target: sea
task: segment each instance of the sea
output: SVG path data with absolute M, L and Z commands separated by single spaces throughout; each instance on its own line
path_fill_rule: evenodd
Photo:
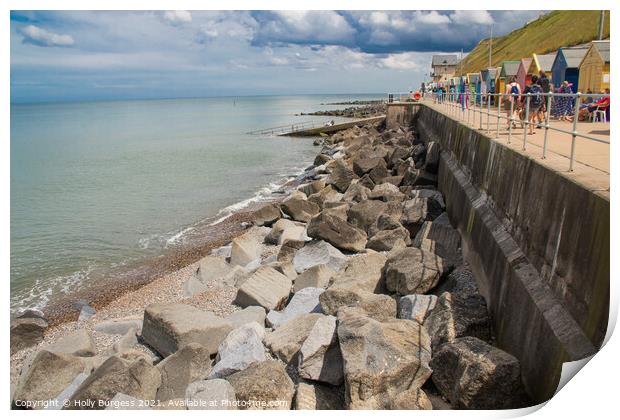
M 329 103 L 363 100 L 381 99 L 383 95 L 340 95 L 268 96 L 58 103 L 12 104 L 10 116 L 10 211 L 10 300 L 13 313 L 29 308 L 43 308 L 57 294 L 67 295 L 88 285 L 94 272 L 103 273 L 159 255 L 188 240 L 198 225 L 213 224 L 257 201 L 272 199 L 275 191 L 310 165 L 318 151 L 312 139 L 248 133 L 259 129 L 303 123 L 324 124 L 332 120 L 339 122 L 346 118 L 298 115 L 314 111 L 345 108 Z

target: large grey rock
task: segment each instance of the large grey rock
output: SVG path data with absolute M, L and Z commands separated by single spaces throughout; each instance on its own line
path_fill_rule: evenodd
M 348 212 L 348 221 L 354 226 L 368 233 L 369 228 L 377 221 L 378 217 L 386 211 L 387 206 L 385 202 L 377 200 L 366 200 L 352 205 Z
M 178 303 L 168 304 L 150 304 L 145 310 L 142 336 L 143 340 L 165 357 L 175 352 L 185 345 L 194 342 L 202 345 L 207 348 L 210 354 L 215 354 L 219 345 L 233 328 L 231 323 L 208 312 L 202 311 L 192 306 Z
M 10 347 L 11 355 L 18 351 L 35 345 L 41 342 L 43 339 L 44 332 L 47 328 L 49 324 L 45 319 L 38 317 L 25 317 L 11 320 L 10 333 Z
M 325 289 L 329 284 L 329 279 L 336 273 L 327 264 L 319 264 L 308 269 L 295 278 L 293 288 L 294 294 L 305 288 L 318 288 Z
M 373 200 L 392 201 L 402 201 L 405 199 L 405 195 L 399 190 L 399 188 L 391 183 L 381 183 L 383 184 L 376 185 L 371 192 L 368 197 Z
M 87 365 L 82 358 L 68 354 L 54 353 L 48 350 L 40 350 L 34 357 L 29 367 L 22 375 L 14 395 L 14 401 L 18 401 L 21 404 L 27 401 L 33 403 L 55 399 L 58 396 L 71 384 L 78 375 L 86 371 L 88 374 Z
M 137 358 L 132 362 L 113 356 L 108 359 L 87 378 L 70 398 L 70 408 L 77 409 L 85 409 L 88 402 L 94 405 L 89 408 L 100 409 L 105 408 L 105 404 L 117 394 L 122 393 L 141 400 L 154 400 L 158 389 L 161 383 L 161 377 L 158 369 L 142 358 Z
M 219 348 L 216 362 L 208 379 L 223 378 L 246 368 L 254 362 L 260 362 L 265 360 L 265 349 L 262 342 L 265 334 L 264 327 L 254 322 L 240 327 L 232 331 L 222 343 Z
M 443 259 L 436 255 L 417 248 L 410 247 L 393 253 L 387 260 L 383 272 L 383 276 L 388 290 L 402 295 L 419 294 L 423 294 L 434 288 L 442 277 L 450 268 L 445 264 Z
M 103 321 L 99 323 L 94 326 L 94 330 L 98 332 L 113 335 L 122 335 L 126 334 L 129 330 L 134 329 L 139 332 L 141 331 L 142 327 L 142 318 L 136 318 L 129 317 L 125 318 L 121 318 Z
M 275 329 L 281 325 L 302 314 L 317 312 L 321 312 L 319 297 L 324 290 L 323 288 L 308 287 L 296 292 L 282 311 L 271 310 L 267 315 L 266 320 L 267 325 Z
M 81 322 L 86 321 L 93 317 L 96 313 L 96 311 L 93 307 L 88 304 L 84 304 L 83 306 L 82 304 L 78 317 L 78 322 Z
M 265 240 L 266 243 L 275 245 L 283 243 L 282 235 L 285 230 L 299 228 L 303 229 L 292 221 L 287 219 L 281 219 L 273 224 L 270 232 L 266 235 Z
M 412 198 L 422 198 L 431 199 L 437 202 L 438 205 L 443 209 L 445 209 L 445 202 L 443 196 L 440 191 L 433 189 L 415 189 L 410 192 L 409 195 Z
M 329 185 L 320 191 L 308 197 L 308 200 L 317 204 L 322 208 L 323 208 L 326 202 L 337 202 L 341 200 L 344 194 L 338 192 L 333 186 Z
M 392 319 L 381 322 L 371 318 L 357 308 L 345 308 L 338 312 L 338 336 L 344 363 L 344 372 L 346 388 L 346 401 L 349 409 L 382 409 L 391 407 L 393 401 L 403 392 L 419 389 L 431 375 L 429 364 L 431 357 L 430 340 L 424 328 L 415 321 Z
M 321 179 L 300 185 L 297 189 L 302 192 L 308 196 L 309 196 L 322 190 L 326 186 L 325 181 L 324 179 Z
M 407 247 L 407 242 L 409 238 L 409 231 L 403 227 L 391 230 L 383 230 L 376 233 L 368 240 L 367 248 L 377 251 L 389 251 L 401 249 Z
M 113 344 L 112 349 L 113 354 L 120 353 L 124 353 L 130 351 L 134 346 L 138 344 L 137 331 L 133 328 L 129 330 L 128 329 L 127 333 L 122 336 L 117 342 Z
M 233 265 L 245 266 L 256 259 L 260 258 L 261 252 L 261 247 L 255 236 L 254 236 L 248 232 L 232 240 L 232 244 L 230 262 Z
M 490 322 L 484 298 L 479 295 L 472 295 L 464 297 L 446 292 L 440 295 L 434 308 L 423 324 L 431 337 L 432 341 L 433 350 L 436 350 L 446 343 L 452 342 L 458 338 L 466 336 L 476 337 L 486 341 L 490 340 Z
M 433 370 L 432 381 L 443 396 L 449 400 L 455 408 L 466 409 L 510 409 L 523 407 L 527 404 L 521 383 L 520 362 L 513 356 L 474 337 L 464 337 L 444 346 L 434 354 L 431 364 Z
M 249 323 L 255 322 L 264 327 L 265 324 L 266 312 L 264 308 L 260 306 L 249 306 L 241 310 L 235 312 L 224 318 L 232 324 L 235 329 Z
M 404 202 L 403 201 L 402 214 L 400 220 L 401 224 L 407 228 L 412 233 L 410 234 L 415 235 L 425 221 L 429 219 L 428 204 L 427 199 L 419 198 L 415 198 Z
M 331 172 L 326 181 L 326 184 L 334 186 L 339 192 L 344 193 L 347 189 L 353 180 L 359 177 L 340 160 L 336 160 Z
M 342 220 L 346 221 L 348 216 L 349 205 L 346 203 L 327 203 L 322 211 L 325 214 L 333 216 Z
M 192 275 L 187 278 L 183 283 L 182 288 L 184 297 L 191 297 L 204 292 L 208 290 L 208 286 L 201 281 L 196 275 Z
M 414 320 L 421 324 L 423 323 L 436 305 L 437 301 L 437 297 L 433 295 L 424 295 L 414 294 L 401 297 L 398 306 L 398 318 Z
M 161 375 L 161 385 L 157 391 L 157 399 L 163 401 L 184 397 L 186 388 L 189 384 L 207 377 L 211 371 L 211 366 L 210 353 L 208 349 L 197 343 L 189 343 L 181 348 L 176 352 L 165 359 L 157 365 Z
M 246 369 L 229 376 L 228 380 L 234 389 L 237 400 L 241 409 L 271 409 L 290 410 L 295 390 L 294 384 L 286 372 L 284 365 L 280 362 L 273 360 L 253 364 Z
M 300 377 L 311 380 L 328 383 L 334 385 L 340 385 L 343 381 L 343 366 L 342 355 L 340 351 L 336 329 L 336 317 L 332 316 L 326 316 L 319 319 L 314 325 L 307 338 L 302 345 L 299 354 L 298 372 Z
M 271 351 L 275 355 L 285 363 L 287 364 L 291 363 L 296 364 L 299 350 L 317 321 L 325 315 L 317 313 L 301 314 L 294 318 L 273 331 L 266 333 L 264 343 Z
M 271 267 L 261 267 L 248 278 L 241 286 L 238 291 L 234 302 L 241 307 L 254 306 L 261 306 L 267 310 L 278 309 L 282 307 L 286 303 L 292 287 L 292 281 L 288 277 Z
M 332 277 L 330 287 L 345 288 L 376 293 L 380 293 L 385 291 L 385 284 L 382 278 L 382 271 L 387 259 L 385 255 L 375 252 L 367 252 L 369 253 L 356 255 L 349 259 L 343 268 Z
M 235 390 L 227 380 L 223 379 L 211 379 L 209 380 L 196 381 L 188 386 L 185 393 L 185 398 L 187 401 L 187 408 L 191 410 L 233 410 L 237 409 Z
M 389 409 L 394 410 L 432 410 L 433 408 L 431 401 L 428 397 L 425 392 L 420 389 L 414 389 L 409 389 L 401 393 L 391 400 Z
M 306 242 L 303 240 L 284 240 L 276 257 L 276 261 L 283 263 L 292 263 L 295 255 L 298 251 L 306 245 Z
M 326 214 L 319 213 L 318 215 L 312 218 L 308 225 L 307 231 L 309 236 L 316 239 L 322 239 L 341 249 L 355 252 L 359 252 L 365 249 L 367 238 L 366 232 L 336 217 Z
M 347 203 L 352 203 L 361 202 L 367 200 L 370 193 L 370 189 L 365 186 L 362 182 L 354 181 L 343 195 L 342 200 Z
M 254 223 L 258 226 L 270 226 L 278 220 L 281 216 L 280 208 L 277 204 L 272 203 L 265 205 L 253 212 L 253 217 Z
M 335 387 L 322 385 L 318 383 L 304 382 L 300 382 L 297 386 L 294 409 L 299 410 L 345 410 L 343 387 Z
M 360 177 L 369 172 L 374 168 L 380 163 L 381 158 L 363 158 L 357 159 L 353 162 L 353 169 L 356 174 Z
M 308 222 L 312 217 L 320 212 L 320 207 L 313 202 L 293 196 L 288 198 L 281 203 L 281 207 L 282 211 L 293 219 L 302 222 Z
M 309 268 L 320 264 L 324 264 L 331 268 L 332 270 L 337 271 L 344 265 L 347 260 L 346 256 L 336 248 L 327 242 L 319 240 L 310 242 L 296 252 L 293 260 L 293 264 L 297 273 L 301 273 Z
M 215 283 L 220 279 L 228 275 L 233 268 L 233 266 L 226 262 L 225 258 L 218 256 L 209 255 L 199 260 L 199 266 L 196 273 L 200 282 L 206 285 Z
M 395 317 L 397 308 L 396 302 L 390 296 L 382 294 L 376 294 L 362 290 L 345 288 L 331 287 L 320 295 L 319 299 L 324 313 L 330 315 L 337 315 L 338 311 L 346 307 L 354 307 L 359 308 L 369 315 L 368 316 L 382 321 L 383 320 Z
M 46 407 L 43 409 L 52 410 L 60 410 L 67 406 L 70 398 L 84 381 L 88 378 L 89 374 L 83 372 L 78 374 L 68 386 L 64 388 L 62 392 Z
M 94 356 L 97 352 L 95 343 L 91 333 L 85 329 L 81 329 L 70 333 L 47 347 L 47 350 L 54 353 L 62 353 L 85 357 Z

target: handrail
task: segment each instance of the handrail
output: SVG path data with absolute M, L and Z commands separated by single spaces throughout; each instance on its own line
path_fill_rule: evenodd
M 306 122 L 295 123 L 256 130 L 245 133 L 251 135 L 274 134 L 293 132 L 299 131 L 310 128 L 314 128 L 318 122 L 314 121 L 304 121 Z
M 544 129 L 543 149 L 542 158 L 547 159 L 548 141 L 548 131 L 554 131 L 571 136 L 571 146 L 569 171 L 573 172 L 576 155 L 576 139 L 581 138 L 605 144 L 610 144 L 609 140 L 597 137 L 578 131 L 579 114 L 586 107 L 581 107 L 583 98 L 588 97 L 594 99 L 587 105 L 593 105 L 595 99 L 609 97 L 609 94 L 536 93 L 541 97 L 541 111 L 544 121 L 535 122 L 534 118 L 530 118 L 530 107 L 533 95 L 529 93 L 512 94 L 492 93 L 479 93 L 467 92 L 426 92 L 423 96 L 423 100 L 428 101 L 445 108 L 449 115 L 475 127 L 478 118 L 478 129 L 483 131 L 483 120 L 486 116 L 486 134 L 492 133 L 491 120 L 495 120 L 495 126 L 496 138 L 499 139 L 501 120 L 508 124 L 508 143 L 513 142 L 513 127 L 518 123 L 523 126 L 522 148 L 526 151 L 527 143 L 528 129 L 532 126 Z M 560 110 L 560 104 L 562 107 L 560 115 L 569 121 L 572 117 L 572 130 L 550 125 L 552 112 Z M 392 93 L 388 95 L 388 100 L 393 101 L 396 97 L 402 102 L 411 102 L 410 93 Z M 524 118 L 517 116 L 520 110 L 525 112 Z M 511 108 L 502 110 L 502 106 Z M 595 122 L 595 118 L 591 118 L 591 122 Z

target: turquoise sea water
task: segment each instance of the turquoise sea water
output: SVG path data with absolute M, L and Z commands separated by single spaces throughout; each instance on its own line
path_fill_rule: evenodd
M 260 199 L 311 163 L 318 150 L 309 139 L 248 135 L 251 130 L 312 120 L 322 122 L 338 118 L 299 116 L 295 113 L 342 107 L 322 105 L 323 103 L 376 98 L 380 95 L 314 95 L 310 96 L 252 97 L 11 105 L 11 310 L 43 306 L 53 294 L 70 292 L 88 283 L 90 272 L 111 268 L 163 252 L 169 247 L 184 240 L 184 234 L 198 223 L 219 218 L 255 199 Z

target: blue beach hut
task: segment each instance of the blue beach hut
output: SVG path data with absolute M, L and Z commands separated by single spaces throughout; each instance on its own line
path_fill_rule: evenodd
M 552 75 L 552 81 L 555 87 L 558 89 L 565 80 L 572 84 L 572 92 L 578 92 L 579 76 L 579 67 L 588 50 L 588 46 L 578 46 L 576 47 L 563 47 L 559 49 L 557 53 L 551 69 Z

